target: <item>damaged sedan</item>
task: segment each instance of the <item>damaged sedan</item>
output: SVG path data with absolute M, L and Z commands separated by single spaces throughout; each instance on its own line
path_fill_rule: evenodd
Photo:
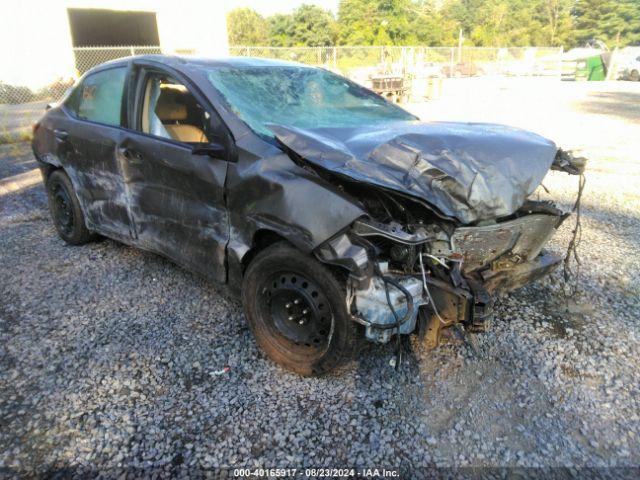
M 330 371 L 352 356 L 361 339 L 384 343 L 415 332 L 434 348 L 444 329 L 455 325 L 473 333 L 488 329 L 494 293 L 518 288 L 552 271 L 563 258 L 544 251 L 544 246 L 568 215 L 552 203 L 537 201 L 531 196 L 551 168 L 581 175 L 583 163 L 541 136 L 514 128 L 490 124 L 425 122 L 368 90 L 330 71 L 294 63 L 248 58 L 213 60 L 150 55 L 114 61 L 89 70 L 61 103 L 50 108 L 34 128 L 33 148 L 44 178 L 53 220 L 59 236 L 69 244 L 81 244 L 101 235 L 156 253 L 240 293 L 246 318 L 258 344 L 271 359 L 302 375 L 317 375 Z

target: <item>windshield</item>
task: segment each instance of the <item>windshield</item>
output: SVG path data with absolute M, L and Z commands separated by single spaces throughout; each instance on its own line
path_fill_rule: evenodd
M 321 69 L 299 66 L 288 66 L 276 67 L 263 67 L 217 68 L 207 71 L 208 78 L 215 88 L 222 94 L 233 111 L 258 134 L 273 138 L 273 133 L 266 127 L 269 123 L 301 128 L 336 127 L 347 127 L 398 121 L 414 121 L 416 117 L 352 82 L 333 73 Z

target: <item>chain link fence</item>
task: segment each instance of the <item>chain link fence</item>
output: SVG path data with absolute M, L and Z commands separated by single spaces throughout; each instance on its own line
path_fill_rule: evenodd
M 125 57 L 131 56 L 151 54 L 162 54 L 160 46 L 124 46 L 122 47 L 90 47 L 74 48 L 75 65 L 77 74 L 81 75 L 95 66 L 105 62 Z
M 491 48 L 477 47 L 363 46 L 358 47 L 337 46 L 333 47 L 230 47 L 230 54 L 235 56 L 265 57 L 298 62 L 323 67 L 341 74 L 395 101 L 421 101 L 441 96 L 444 79 L 452 78 L 505 76 L 512 77 L 561 77 L 563 48 L 553 47 Z
M 528 76 L 560 76 L 563 49 L 559 47 L 528 47 L 506 48 L 464 47 L 404 47 L 400 46 L 330 47 L 243 47 L 230 47 L 230 55 L 235 56 L 265 57 L 304 63 L 324 67 L 341 73 L 350 77 L 358 77 L 361 69 L 368 73 L 408 72 L 416 74 L 424 71 L 427 75 L 435 77 L 465 77 L 485 75 Z
M 26 140 L 30 135 L 30 125 L 40 117 L 47 104 L 60 100 L 68 89 L 74 85 L 77 78 L 96 65 L 115 59 L 137 55 L 162 53 L 159 46 L 118 46 L 116 47 L 86 47 L 73 49 L 74 63 L 74 71 L 43 86 L 33 87 L 5 82 L 0 73 L 0 144 L 13 141 Z
M 563 49 L 554 47 L 489 48 L 476 47 L 347 46 L 325 47 L 240 47 L 230 47 L 230 56 L 266 57 L 320 66 L 342 74 L 370 88 L 376 85 L 391 84 L 400 78 L 403 83 L 402 91 L 386 92 L 389 96 L 401 95 L 405 99 L 408 94 L 416 101 L 439 96 L 444 80 L 450 78 L 481 77 L 560 77 L 562 70 Z M 0 71 L 0 143 L 15 139 L 27 138 L 31 124 L 39 118 L 47 103 L 57 102 L 82 74 L 94 66 L 115 59 L 135 55 L 161 53 L 160 46 L 120 46 L 116 47 L 94 47 L 74 48 L 73 56 L 75 70 L 65 78 L 54 79 L 49 85 L 36 88 L 4 82 Z

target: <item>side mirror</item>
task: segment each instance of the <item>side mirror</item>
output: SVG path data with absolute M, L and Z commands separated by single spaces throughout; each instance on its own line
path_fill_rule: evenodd
M 206 155 L 216 159 L 227 160 L 227 151 L 226 147 L 219 143 L 212 142 L 214 143 L 202 144 L 195 145 L 192 149 L 192 154 L 197 155 Z

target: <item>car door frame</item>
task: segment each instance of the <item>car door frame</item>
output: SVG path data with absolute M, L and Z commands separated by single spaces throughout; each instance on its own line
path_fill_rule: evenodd
M 232 130 L 227 123 L 224 117 L 193 80 L 182 72 L 163 63 L 144 58 L 138 59 L 133 58 L 129 63 L 126 88 L 127 96 L 126 101 L 127 105 L 125 122 L 127 130 L 175 145 L 184 146 L 185 143 L 147 133 L 142 132 L 141 125 L 137 124 L 141 121 L 141 112 L 144 95 L 144 88 L 142 81 L 145 75 L 140 76 L 136 69 L 147 70 L 166 75 L 173 78 L 183 84 L 205 110 L 219 119 L 225 138 L 225 147 L 227 151 L 228 157 L 220 160 L 233 163 L 237 161 L 237 151 L 235 143 L 235 137 Z
M 191 145 L 168 138 L 164 138 L 142 131 L 142 112 L 144 100 L 146 82 L 150 74 L 161 74 L 172 78 L 184 85 L 195 99 L 209 115 L 209 120 L 212 126 L 215 117 L 217 129 L 220 138 L 215 138 L 224 146 L 226 154 L 221 158 L 209 158 L 205 155 L 197 155 L 202 157 L 202 162 L 224 162 L 224 176 L 221 186 L 220 206 L 224 210 L 226 223 L 226 237 L 223 245 L 220 245 L 221 255 L 217 257 L 216 265 L 202 265 L 187 261 L 185 257 L 174 255 L 160 248 L 155 248 L 148 238 L 146 242 L 140 238 L 139 226 L 140 216 L 136 219 L 136 201 L 129 185 L 125 186 L 129 191 L 136 245 L 144 249 L 153 251 L 169 258 L 176 263 L 186 268 L 223 283 L 227 282 L 227 270 L 226 251 L 230 235 L 230 221 L 226 201 L 226 178 L 228 173 L 229 163 L 235 162 L 237 155 L 233 135 L 221 116 L 209 100 L 189 77 L 181 72 L 164 64 L 145 59 L 133 59 L 130 63 L 130 68 L 128 80 L 127 112 L 126 125 L 131 138 L 141 137 L 141 141 L 157 142 L 166 144 L 169 149 L 184 149 L 186 153 L 193 155 Z M 125 174 L 125 184 L 127 184 L 127 175 Z
M 61 129 L 65 135 L 63 139 L 55 138 L 56 148 L 69 148 L 68 139 L 80 135 L 71 131 L 76 123 L 78 127 L 88 129 L 105 129 L 116 132 L 118 137 L 111 135 L 114 140 L 113 160 L 115 169 L 114 173 L 118 178 L 112 179 L 116 188 L 118 183 L 124 190 L 121 167 L 117 158 L 116 146 L 120 139 L 128 130 L 129 87 L 131 71 L 131 62 L 109 64 L 92 69 L 84 74 L 79 80 L 77 84 L 60 105 L 60 109 L 66 115 L 65 126 Z M 76 100 L 75 96 L 80 94 L 87 78 L 106 71 L 123 68 L 125 73 L 120 109 L 120 120 L 119 125 L 113 125 L 80 117 L 69 102 Z M 130 207 L 127 201 L 123 203 L 128 223 L 123 222 L 120 229 L 116 221 L 107 217 L 95 222 L 91 213 L 93 205 L 92 193 L 100 193 L 94 188 L 90 188 L 82 178 L 87 173 L 75 168 L 74 161 L 65 160 L 61 164 L 70 179 L 78 197 L 88 228 L 101 234 L 128 244 L 132 243 L 134 236 Z M 120 195 L 119 188 L 113 189 Z M 55 137 L 60 133 L 54 132 Z M 79 109 L 79 104 L 74 106 Z M 100 179 L 96 177 L 98 184 Z M 112 220 L 108 223 L 104 220 Z

